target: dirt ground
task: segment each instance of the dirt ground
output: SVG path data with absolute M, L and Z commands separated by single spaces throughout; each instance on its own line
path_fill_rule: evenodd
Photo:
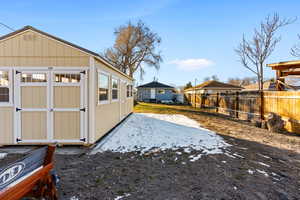
M 247 199 L 252 200 L 256 199 L 293 200 L 300 199 L 300 136 L 273 133 L 257 128 L 246 123 L 237 122 L 222 116 L 216 116 L 212 114 L 193 110 L 187 107 L 172 107 L 157 105 L 143 104 L 136 107 L 135 112 L 150 112 L 172 114 L 183 114 L 196 120 L 203 126 L 220 134 L 232 146 L 224 150 L 224 154 L 205 155 L 193 163 L 190 156 L 202 152 L 195 152 L 187 153 L 182 150 L 159 152 L 147 155 L 141 155 L 137 152 L 124 154 L 108 152 L 91 155 L 55 155 L 57 173 L 60 177 L 59 190 L 60 199 L 93 199 L 116 200 L 125 199 L 172 200 L 207 199 Z M 10 155 L 0 162 L 2 166 L 22 155 Z

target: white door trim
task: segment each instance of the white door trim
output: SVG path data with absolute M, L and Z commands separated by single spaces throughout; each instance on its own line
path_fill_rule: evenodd
M 14 144 L 23 143 L 43 143 L 62 142 L 69 143 L 88 143 L 87 132 L 87 111 L 88 113 L 87 104 L 87 95 L 88 95 L 86 83 L 87 83 L 87 77 L 86 75 L 88 67 L 75 67 L 71 68 L 67 67 L 62 68 L 50 67 L 34 67 L 30 68 L 26 67 L 15 67 L 12 71 L 14 75 L 14 100 L 15 104 L 14 109 L 14 124 L 15 122 L 14 131 Z M 54 118 L 53 111 L 73 111 L 80 112 L 80 136 L 79 140 L 54 140 L 54 132 L 53 128 L 54 124 L 53 122 Z M 21 111 L 47 111 L 47 140 L 22 140 L 21 129 Z M 54 86 L 80 86 L 80 108 L 72 109 L 74 108 L 55 108 L 53 103 L 54 99 L 53 90 Z M 21 108 L 21 86 L 47 86 L 47 108 Z M 21 73 L 18 72 L 29 72 L 38 73 L 40 72 L 47 73 L 47 83 L 21 83 Z M 54 73 L 58 73 L 79 73 L 81 77 L 80 83 L 72 83 L 68 84 L 62 83 L 57 83 L 53 81 Z M 85 108 L 85 112 L 81 111 L 82 108 Z M 23 109 L 17 112 L 17 108 Z M 86 141 L 81 141 L 84 137 Z
M 21 113 L 24 112 L 31 112 L 40 111 L 47 112 L 47 131 L 46 135 L 49 140 L 51 133 L 51 126 L 49 114 L 50 104 L 50 94 L 49 94 L 51 82 L 51 77 L 49 71 L 41 70 L 32 71 L 27 69 L 23 70 L 19 68 L 19 70 L 15 70 L 14 73 L 14 78 L 15 76 L 14 83 L 15 86 L 14 89 L 15 106 L 14 109 L 15 116 L 14 123 L 17 124 L 13 127 L 17 130 L 15 130 L 15 136 L 14 141 L 16 144 L 21 142 L 25 143 L 27 142 L 31 142 L 31 140 L 23 140 L 22 137 L 22 124 Z M 27 86 L 41 86 L 46 87 L 47 93 L 46 104 L 46 108 L 22 108 L 21 99 L 21 87 L 25 87 Z M 28 83 L 30 82 L 24 83 L 21 82 L 21 76 L 22 72 L 33 73 L 46 73 L 46 78 L 47 82 L 45 83 L 37 83 L 36 82 Z M 43 140 L 38 140 L 41 141 L 45 141 Z

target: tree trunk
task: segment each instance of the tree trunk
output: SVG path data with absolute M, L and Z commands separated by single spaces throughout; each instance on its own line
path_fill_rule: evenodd
M 264 76 L 263 71 L 263 63 L 260 63 L 260 80 L 261 90 L 262 92 L 264 88 L 263 87 L 263 74 Z

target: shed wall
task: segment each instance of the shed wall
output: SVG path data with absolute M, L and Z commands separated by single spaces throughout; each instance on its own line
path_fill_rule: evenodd
M 13 141 L 13 108 L 5 107 L 0 107 L 0 125 L 1 129 L 0 134 L 0 145 L 11 144 Z
M 122 110 L 121 112 L 120 106 L 126 106 L 125 113 L 127 115 L 131 113 L 133 109 L 133 97 L 129 98 L 125 97 L 125 101 L 123 104 L 120 100 L 120 95 L 119 97 L 119 101 L 115 102 L 114 103 L 111 99 L 111 93 L 109 96 L 109 103 L 105 104 L 99 104 L 98 101 L 98 97 L 97 93 L 98 88 L 97 73 L 95 74 L 96 78 L 96 89 L 95 93 L 96 93 L 95 99 L 96 97 L 95 114 L 95 118 L 96 124 L 95 122 L 96 129 L 95 127 L 96 132 L 95 134 L 96 140 L 100 138 L 104 135 L 111 129 L 115 126 L 122 120 L 121 115 Z M 96 61 L 95 65 L 96 65 L 97 70 L 99 70 L 105 72 L 122 80 L 129 83 L 132 83 L 132 80 L 131 80 L 125 76 L 107 67 L 102 63 L 100 61 Z M 120 81 L 119 84 L 119 89 L 124 88 L 126 89 L 126 87 L 121 87 L 122 81 Z M 123 93 L 124 92 L 119 92 L 119 95 Z M 124 94 L 126 95 L 126 91 Z M 111 87 L 111 83 L 110 86 L 108 87 Z
M 0 42 L 0 66 L 32 66 L 30 67 L 39 66 L 77 66 L 89 66 L 89 57 L 87 54 L 80 51 L 79 50 L 62 43 L 58 41 L 45 36 L 33 31 L 29 30 L 8 38 Z

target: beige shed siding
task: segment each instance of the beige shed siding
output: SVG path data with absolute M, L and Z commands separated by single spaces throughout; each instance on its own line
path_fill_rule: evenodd
M 47 87 L 45 86 L 22 86 L 21 89 L 21 100 L 22 108 L 46 108 L 47 106 Z
M 80 87 L 78 86 L 55 86 L 54 89 L 54 107 L 57 108 L 79 108 L 80 106 Z
M 21 112 L 21 122 L 22 120 L 21 127 L 21 139 L 24 140 L 34 140 L 47 139 L 47 112 L 43 111 L 28 112 L 24 111 L 25 112 Z
M 0 133 L 0 145 L 11 144 L 13 143 L 13 108 L 9 107 L 0 107 L 0 128 L 1 126 Z
M 133 106 L 134 102 L 133 101 L 133 97 L 129 98 L 126 100 L 127 107 L 126 105 L 127 110 L 127 114 L 131 113 L 133 110 Z
M 95 131 L 96 129 L 95 138 L 96 140 L 100 138 L 104 135 L 111 129 L 119 123 L 121 119 L 120 117 L 122 112 L 120 108 L 120 99 L 121 97 L 119 95 L 119 101 L 106 104 L 98 104 L 98 94 L 97 92 L 98 88 L 98 84 L 96 81 L 96 94 L 95 99 L 96 97 L 95 118 L 95 127 L 96 125 Z M 125 76 L 109 68 L 102 63 L 100 61 L 96 60 L 95 65 L 96 65 L 96 69 L 99 70 L 103 71 L 130 83 L 133 82 Z M 133 102 L 133 100 L 127 99 L 125 95 L 125 104 L 127 112 L 126 115 L 127 115 L 132 112 L 132 108 L 131 111 L 126 104 L 131 104 L 128 102 Z M 119 88 L 120 90 L 122 86 L 122 91 L 118 94 L 126 95 L 126 86 L 124 86 L 121 81 L 120 83 Z M 111 100 L 111 94 L 110 96 L 110 102 Z M 94 75 L 97 76 L 97 73 Z
M 54 139 L 75 140 L 81 139 L 80 138 L 80 112 L 72 111 L 68 112 L 54 112 Z
M 117 102 L 115 102 L 111 104 L 105 104 L 96 106 L 96 130 L 96 134 L 95 132 L 96 139 L 99 139 L 100 138 L 117 124 L 118 124 L 120 120 L 120 116 L 119 103 Z
M 80 50 L 74 48 L 60 42 L 47 37 L 31 30 L 26 31 L 21 33 L 14 36 L 8 38 L 0 42 L 0 66 L 65 66 L 89 66 L 89 55 L 80 51 Z

